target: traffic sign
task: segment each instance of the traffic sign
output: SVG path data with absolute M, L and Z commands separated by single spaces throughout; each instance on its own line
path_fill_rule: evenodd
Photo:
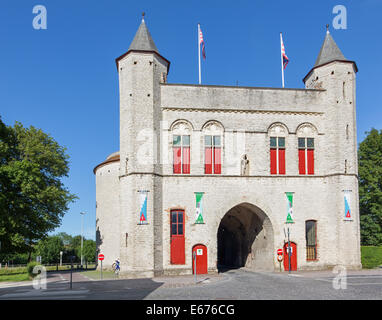
M 283 254 L 283 250 L 282 249 L 278 249 L 277 252 L 278 255 L 282 255 Z
M 103 254 L 99 254 L 98 258 L 100 261 L 104 260 L 104 255 Z

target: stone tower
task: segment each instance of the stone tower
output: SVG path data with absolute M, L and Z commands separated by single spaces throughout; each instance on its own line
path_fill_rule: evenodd
M 327 106 L 325 112 L 327 118 L 324 139 L 327 149 L 326 160 L 328 164 L 328 175 L 338 175 L 327 188 L 336 187 L 332 190 L 337 196 L 339 208 L 343 207 L 344 198 L 343 192 L 350 191 L 358 209 L 358 170 L 356 124 L 356 74 L 358 70 L 356 63 L 346 59 L 332 37 L 327 27 L 326 35 L 314 67 L 303 80 L 307 89 L 326 89 L 322 96 Z M 359 248 L 359 240 L 360 236 L 359 223 L 349 223 L 339 216 L 337 232 L 337 241 L 336 245 L 338 249 L 337 258 L 338 262 L 344 265 L 354 265 L 361 257 L 348 253 L 346 248 L 355 247 Z M 354 235 L 349 241 L 348 234 Z M 351 252 L 360 253 L 359 249 Z
M 119 76 L 120 112 L 120 234 L 120 252 L 121 268 L 133 275 L 136 270 L 140 271 L 139 276 L 153 276 L 153 270 L 160 273 L 163 267 L 162 258 L 161 214 L 162 209 L 161 198 L 162 181 L 161 174 L 161 166 L 159 162 L 160 130 L 161 113 L 160 106 L 160 83 L 166 80 L 170 62 L 160 55 L 156 46 L 145 23 L 143 14 L 140 26 L 127 52 L 116 60 Z M 142 191 L 147 191 L 147 215 L 151 219 L 149 224 L 137 224 L 136 216 L 140 213 L 139 197 L 137 193 Z M 146 274 L 142 271 L 147 270 Z

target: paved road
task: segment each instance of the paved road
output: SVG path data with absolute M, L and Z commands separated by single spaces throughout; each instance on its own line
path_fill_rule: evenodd
M 48 281 L 46 290 L 36 290 L 31 285 L 0 288 L 0 299 L 4 300 L 19 299 L 30 299 L 34 300 L 47 299 L 63 300 L 68 299 L 111 299 L 148 300 L 155 299 L 218 300 L 228 299 L 233 300 L 271 300 L 276 299 L 280 300 L 295 299 L 334 300 L 341 299 L 382 299 L 382 270 L 355 272 L 348 272 L 347 276 L 340 281 L 336 281 L 338 275 L 331 272 L 301 272 L 289 274 L 285 273 L 254 273 L 241 269 L 228 271 L 208 280 L 193 285 L 189 278 L 184 278 L 184 283 L 177 278 L 135 279 L 91 281 L 80 273 L 73 273 L 73 288 L 69 291 L 69 273 L 49 273 Z

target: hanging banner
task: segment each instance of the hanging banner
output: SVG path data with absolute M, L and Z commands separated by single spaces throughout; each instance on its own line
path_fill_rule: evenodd
M 344 194 L 344 210 L 345 208 L 344 216 L 344 220 L 347 221 L 351 221 L 352 219 L 350 205 L 350 193 L 353 191 L 349 190 L 343 190 Z
M 139 220 L 139 224 L 148 224 L 147 217 L 147 199 L 148 191 L 146 190 L 138 190 L 138 193 L 140 193 L 140 205 Z
M 196 198 L 196 219 L 195 224 L 204 224 L 203 215 L 203 204 L 202 206 L 203 196 L 204 192 L 195 192 Z
M 286 223 L 294 223 L 293 218 L 293 194 L 295 193 L 291 192 L 286 192 L 287 204 L 287 216 Z

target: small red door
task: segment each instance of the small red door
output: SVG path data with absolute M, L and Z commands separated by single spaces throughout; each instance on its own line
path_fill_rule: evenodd
M 195 262 L 194 257 L 196 257 L 196 274 L 206 274 L 208 273 L 207 256 L 207 247 L 201 244 L 200 244 L 193 246 L 192 253 L 192 261 L 193 265 L 192 266 L 193 274 L 195 274 Z
M 291 247 L 291 271 L 297 271 L 297 247 L 295 243 L 293 242 L 290 243 Z M 285 271 L 289 271 L 289 266 L 288 247 L 288 243 L 287 243 L 285 244 L 284 245 L 284 250 L 283 248 L 284 254 L 284 269 Z
M 171 213 L 171 249 L 170 247 L 171 255 L 171 264 L 185 264 L 185 248 L 184 225 L 184 210 L 172 210 Z

